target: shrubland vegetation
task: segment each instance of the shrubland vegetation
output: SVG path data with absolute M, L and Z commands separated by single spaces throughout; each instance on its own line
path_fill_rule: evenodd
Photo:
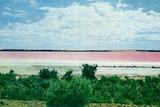
M 16 79 L 16 75 L 13 70 L 6 74 L 0 74 L 0 99 L 21 100 L 27 101 L 32 100 L 46 101 L 47 107 L 82 107 L 90 103 L 112 103 L 127 104 L 134 105 L 132 104 L 141 105 L 160 105 L 160 76 L 154 77 L 147 76 L 143 79 L 136 80 L 125 77 L 125 79 L 121 79 L 117 76 L 109 77 L 102 76 L 99 80 L 95 77 L 95 73 L 98 65 L 92 65 L 84 64 L 82 67 L 82 76 L 72 76 L 72 69 L 65 73 L 62 77 L 58 77 L 58 73 L 54 68 L 53 70 L 43 69 L 40 70 L 39 75 L 31 75 L 26 78 L 20 78 Z

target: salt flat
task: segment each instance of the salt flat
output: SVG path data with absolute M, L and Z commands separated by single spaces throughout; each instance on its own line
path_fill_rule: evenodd
M 97 64 L 98 66 L 96 74 L 99 75 L 159 75 L 160 73 L 160 63 L 156 62 L 93 62 L 92 60 L 92 62 L 72 61 L 63 61 L 55 62 L 53 61 L 49 62 L 45 61 L 41 62 L 35 61 L 24 61 L 18 62 L 20 61 L 16 61 L 12 62 L 0 62 L 0 72 L 3 73 L 7 73 L 12 69 L 14 70 L 16 74 L 25 75 L 36 75 L 38 74 L 40 69 L 46 68 L 52 70 L 52 69 L 56 69 L 58 71 L 59 75 L 62 75 L 69 70 L 73 70 L 74 71 L 73 74 L 77 74 L 77 75 L 81 74 L 82 63 L 83 64 L 90 64 L 92 65 Z

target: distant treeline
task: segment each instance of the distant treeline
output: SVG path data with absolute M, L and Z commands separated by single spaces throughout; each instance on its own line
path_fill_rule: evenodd
M 160 50 L 58 50 L 44 49 L 0 49 L 0 51 L 35 51 L 39 52 L 37 51 L 51 52 L 160 52 Z

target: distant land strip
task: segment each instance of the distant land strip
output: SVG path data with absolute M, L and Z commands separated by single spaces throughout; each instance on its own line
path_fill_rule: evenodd
M 115 66 L 100 66 L 98 67 L 102 67 L 115 68 L 152 68 L 159 69 L 160 67 L 160 66 L 119 66 L 113 65 Z
M 38 50 L 40 49 L 0 49 L 0 51 L 9 51 L 7 52 L 12 51 L 17 51 L 24 52 L 22 51 L 26 52 L 35 51 L 40 52 L 38 51 L 47 52 L 160 52 L 160 50 L 57 50 L 43 49 Z

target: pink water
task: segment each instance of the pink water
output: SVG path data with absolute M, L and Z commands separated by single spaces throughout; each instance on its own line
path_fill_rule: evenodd
M 1 51 L 0 54 L 0 61 L 23 61 L 32 60 L 39 61 L 37 60 L 52 61 L 117 61 L 128 62 L 126 61 L 135 62 L 160 62 L 160 52 L 5 52 Z

